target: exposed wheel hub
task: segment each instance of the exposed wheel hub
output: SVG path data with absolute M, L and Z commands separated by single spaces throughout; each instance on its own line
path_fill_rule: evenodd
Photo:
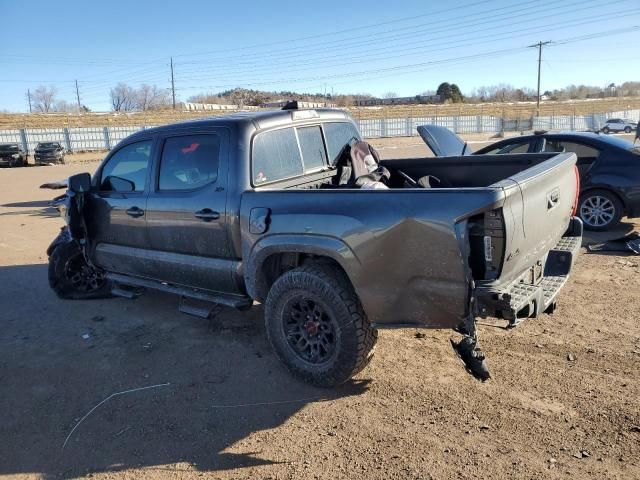
M 99 289 L 104 283 L 105 279 L 103 273 L 95 269 L 88 265 L 82 255 L 79 253 L 68 261 L 65 267 L 65 273 L 68 279 L 77 291 L 86 292 L 90 292 Z

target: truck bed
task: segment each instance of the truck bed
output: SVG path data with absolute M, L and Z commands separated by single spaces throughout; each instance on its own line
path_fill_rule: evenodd
M 382 163 L 392 172 L 391 188 L 387 190 L 309 188 L 310 180 L 244 192 L 241 201 L 241 231 L 248 232 L 235 242 L 239 258 L 245 259 L 244 271 L 250 296 L 261 299 L 261 285 L 251 280 L 261 278 L 257 270 L 266 258 L 282 249 L 331 257 L 341 266 L 350 279 L 364 306 L 370 321 L 378 326 L 399 326 L 416 325 L 439 328 L 454 328 L 472 313 L 475 295 L 480 292 L 490 300 L 483 301 L 481 313 L 515 317 L 508 295 L 514 284 L 525 283 L 532 270 L 539 268 L 542 273 L 531 276 L 530 285 L 540 290 L 549 253 L 561 242 L 572 221 L 572 212 L 576 198 L 575 153 L 558 155 L 536 154 L 426 158 L 387 160 Z M 398 168 L 414 178 L 429 174 L 447 181 L 449 188 L 399 188 Z M 266 231 L 251 234 L 256 215 L 261 215 Z M 330 181 L 331 172 L 324 172 L 317 182 Z M 537 311 L 546 308 L 537 292 Z

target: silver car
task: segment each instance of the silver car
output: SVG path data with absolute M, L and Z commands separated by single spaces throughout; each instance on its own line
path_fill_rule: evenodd
M 603 133 L 607 134 L 611 132 L 621 132 L 630 133 L 636 129 L 637 123 L 627 119 L 613 118 L 607 120 L 601 130 Z

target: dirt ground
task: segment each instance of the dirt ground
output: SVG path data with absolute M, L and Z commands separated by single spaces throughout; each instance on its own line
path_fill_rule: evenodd
M 627 479 L 640 478 L 640 271 L 639 256 L 582 254 L 554 312 L 507 331 L 499 320 L 482 320 L 479 331 L 493 378 L 482 384 L 467 374 L 450 346 L 453 332 L 409 329 L 381 331 L 374 361 L 354 381 L 339 389 L 319 389 L 294 381 L 272 353 L 266 341 L 260 305 L 246 313 L 227 310 L 211 321 L 179 314 L 177 297 L 151 292 L 136 300 L 62 301 L 48 287 L 45 249 L 63 222 L 45 203 L 58 192 L 37 189 L 41 183 L 96 169 L 95 154 L 69 157 L 70 165 L 0 169 L 0 474 L 13 478 L 196 478 L 242 478 L 505 479 L 518 478 Z M 424 151 L 417 138 L 399 142 L 377 141 L 383 156 L 402 156 Z M 585 244 L 640 229 L 640 222 L 626 220 L 616 232 L 585 237 Z M 156 387 L 120 394 L 115 393 L 152 386 Z M 85 419 L 87 412 L 109 397 Z

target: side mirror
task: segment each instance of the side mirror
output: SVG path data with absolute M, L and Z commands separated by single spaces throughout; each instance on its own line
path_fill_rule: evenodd
M 89 173 L 81 173 L 69 177 L 68 182 L 68 189 L 75 193 L 85 193 L 90 191 L 91 185 L 91 177 Z
M 103 182 L 110 186 L 110 190 L 117 192 L 131 192 L 135 191 L 135 184 L 133 181 L 123 178 L 115 176 L 108 176 Z

